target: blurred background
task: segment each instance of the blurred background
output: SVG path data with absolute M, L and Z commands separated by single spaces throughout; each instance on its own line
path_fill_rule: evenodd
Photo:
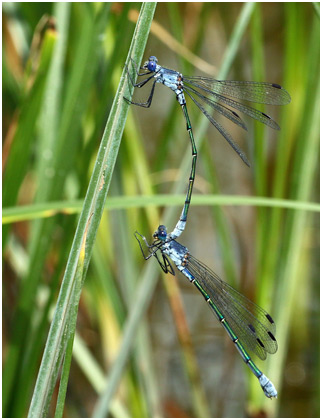
M 169 197 L 158 207 L 148 198 L 185 193 L 191 161 L 190 145 L 182 112 L 170 90 L 157 85 L 151 109 L 131 107 L 111 185 L 80 303 L 73 358 L 64 413 L 65 417 L 90 417 L 104 385 L 104 378 L 116 365 L 126 320 L 136 304 L 136 291 L 146 274 L 146 265 L 155 265 L 152 291 L 147 299 L 147 306 L 109 413 L 113 417 L 319 417 L 319 355 L 319 222 L 317 208 L 309 204 L 319 202 L 319 55 L 320 49 L 319 6 L 311 3 L 198 3 L 158 3 L 144 57 L 156 54 L 160 64 L 186 74 L 216 77 L 222 71 L 226 79 L 266 81 L 281 84 L 291 94 L 292 102 L 288 106 L 261 108 L 278 122 L 282 129 L 277 132 L 245 117 L 248 133 L 226 121 L 222 122 L 251 161 L 251 168 L 247 167 L 189 99 L 188 108 L 199 151 L 195 186 L 186 230 L 180 239 L 190 252 L 245 295 L 265 308 L 276 321 L 279 351 L 264 362 L 254 360 L 275 385 L 280 396 L 274 402 L 267 399 L 198 291 L 179 274 L 174 277 L 163 274 L 154 260 L 144 261 L 133 235 L 136 229 L 150 240 L 158 224 L 171 220 L 171 230 L 179 217 L 183 203 L 175 207 Z M 140 8 L 140 3 L 66 3 L 63 9 L 54 3 L 3 3 L 3 370 L 3 417 L 23 417 L 27 414 L 60 284 L 103 131 L 126 58 Z M 56 75 L 60 93 L 56 125 L 50 132 L 43 131 L 48 97 L 57 93 L 46 84 L 56 43 L 62 40 L 61 25 L 67 28 L 64 44 L 63 71 Z M 196 195 L 242 196 L 238 205 L 194 205 Z M 273 203 L 265 206 L 249 205 L 248 197 L 268 197 Z M 150 91 L 148 86 L 135 92 L 134 100 L 145 101 Z M 291 200 L 287 209 L 276 203 L 276 199 Z M 164 214 L 169 208 L 173 213 L 166 218 Z

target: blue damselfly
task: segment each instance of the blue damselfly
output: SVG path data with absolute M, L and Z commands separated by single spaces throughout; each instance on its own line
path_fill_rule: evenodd
M 211 123 L 220 133 L 246 164 L 250 166 L 246 156 L 237 145 L 227 130 L 212 116 L 206 110 L 195 97 L 197 97 L 212 109 L 246 130 L 246 125 L 235 111 L 228 107 L 235 109 L 279 131 L 279 125 L 266 114 L 247 105 L 234 101 L 237 99 L 255 103 L 275 105 L 284 105 L 289 103 L 291 99 L 287 91 L 278 84 L 272 83 L 242 81 L 222 81 L 207 77 L 199 76 L 192 77 L 183 75 L 176 71 L 160 66 L 156 57 L 151 56 L 139 70 L 136 64 L 132 59 L 137 76 L 149 76 L 136 84 L 128 71 L 129 79 L 134 87 L 141 88 L 153 79 L 152 87 L 147 101 L 142 103 L 134 102 L 124 98 L 129 104 L 149 108 L 152 102 L 156 83 L 160 83 L 168 87 L 175 92 L 177 100 L 182 107 L 192 148 L 192 165 L 185 203 L 179 221 L 170 236 L 174 239 L 180 236 L 185 228 L 195 176 L 197 156 L 197 151 L 186 104 L 185 93 L 189 96 Z M 141 69 L 145 72 L 140 73 Z
M 265 360 L 268 353 L 272 354 L 277 351 L 277 342 L 275 338 L 275 324 L 271 316 L 263 309 L 248 299 L 222 280 L 206 266 L 191 255 L 186 247 L 180 244 L 169 235 L 165 226 L 160 225 L 153 236 L 154 240 L 151 245 L 141 233 L 135 232 L 135 236 L 140 246 L 145 261 L 154 256 L 164 272 L 176 275 L 170 261 L 171 259 L 179 271 L 193 283 L 201 293 L 230 337 L 244 361 L 258 379 L 261 386 L 266 396 L 270 398 L 277 397 L 277 392 L 273 384 L 257 367 L 246 350 L 253 351 L 260 359 Z M 142 241 L 150 252 L 146 255 L 143 249 Z

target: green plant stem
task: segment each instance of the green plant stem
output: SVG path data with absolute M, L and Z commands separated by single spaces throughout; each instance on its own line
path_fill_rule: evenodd
M 123 100 L 126 88 L 126 71 L 124 68 L 121 79 L 104 132 L 93 172 L 85 199 L 68 261 L 58 300 L 38 376 L 29 412 L 29 417 L 40 417 L 46 414 L 52 391 L 57 378 L 61 357 L 66 344 L 66 338 L 63 333 L 65 330 L 69 309 L 73 305 L 78 305 L 78 294 L 74 294 L 76 275 L 82 249 L 81 245 L 86 238 L 84 262 L 83 279 L 86 274 L 93 245 L 103 210 L 113 172 L 127 115 L 128 107 Z M 141 61 L 155 6 L 154 4 L 147 3 L 143 5 L 127 61 L 128 62 L 132 53 L 137 60 Z

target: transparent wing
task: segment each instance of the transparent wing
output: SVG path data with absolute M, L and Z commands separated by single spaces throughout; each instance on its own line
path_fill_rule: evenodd
M 201 285 L 222 314 L 240 341 L 249 351 L 253 351 L 260 359 L 265 360 L 268 353 L 272 354 L 276 352 L 278 347 L 275 337 L 276 328 L 273 320 L 266 311 L 248 299 L 222 280 L 206 266 L 189 254 L 187 268 Z
M 197 76 L 196 77 L 184 76 L 184 83 L 188 83 L 199 88 L 208 93 L 212 94 L 225 95 L 234 98 L 256 103 L 275 105 L 287 105 L 291 100 L 289 93 L 284 88 L 277 84 L 262 82 L 240 81 L 222 81 L 207 77 Z
M 245 154 L 244 153 L 237 145 L 234 141 L 231 135 L 217 122 L 203 107 L 189 92 L 188 90 L 184 89 L 187 94 L 199 108 L 208 119 L 211 123 L 220 133 L 240 157 L 247 166 L 251 166 Z
M 202 87 L 203 86 L 197 83 L 193 83 L 193 86 L 201 90 L 209 96 L 210 95 L 218 102 L 222 102 L 232 108 L 236 109 L 270 127 L 274 129 L 279 130 L 280 128 L 278 124 L 268 115 L 262 112 L 247 105 L 238 102 L 217 92 L 211 91 Z M 200 98 L 206 102 L 209 100 L 205 95 L 198 92 Z M 193 89 L 188 85 L 186 80 L 184 80 L 184 92 L 188 88 Z M 238 99 L 244 99 L 240 94 Z M 244 83 L 250 83 L 249 81 Z M 242 83 L 241 81 L 237 83 Z
M 196 95 L 210 106 L 216 111 L 236 124 L 243 128 L 247 131 L 247 128 L 245 124 L 236 112 L 219 103 L 220 102 L 212 100 L 208 98 L 207 98 L 195 89 L 192 88 L 188 86 L 185 86 L 184 89 L 185 92 L 189 92 Z

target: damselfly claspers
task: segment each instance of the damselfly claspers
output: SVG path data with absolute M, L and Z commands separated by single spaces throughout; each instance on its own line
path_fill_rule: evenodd
M 134 87 L 141 88 L 153 79 L 152 87 L 147 101 L 142 103 L 134 102 L 124 98 L 129 104 L 149 108 L 152 102 L 156 83 L 160 83 L 168 87 L 175 92 L 177 100 L 181 106 L 184 114 L 192 148 L 192 165 L 185 203 L 179 221 L 170 236 L 174 239 L 179 237 L 185 227 L 190 203 L 195 175 L 197 156 L 197 151 L 186 104 L 185 93 L 189 96 L 211 123 L 220 133 L 248 166 L 250 166 L 246 155 L 242 152 L 226 129 L 212 116 L 206 110 L 195 97 L 197 97 L 212 109 L 246 130 L 246 125 L 235 111 L 228 107 L 235 109 L 275 129 L 279 129 L 278 124 L 266 114 L 247 105 L 238 102 L 234 99 L 242 100 L 255 103 L 275 105 L 284 105 L 289 103 L 291 99 L 287 91 L 278 84 L 273 83 L 242 81 L 222 81 L 207 77 L 199 76 L 184 76 L 177 71 L 160 66 L 156 57 L 152 56 L 138 70 L 136 63 L 132 60 L 137 76 L 149 76 L 136 84 L 128 70 L 129 79 Z M 141 69 L 145 71 L 140 73 Z
M 272 354 L 276 352 L 278 347 L 275 335 L 275 324 L 271 316 L 263 309 L 248 299 L 222 280 L 206 266 L 191 255 L 186 247 L 180 244 L 169 235 L 165 226 L 161 224 L 153 235 L 154 241 L 150 245 L 144 236 L 135 231 L 135 236 L 140 246 L 145 261 L 154 256 L 165 273 L 175 274 L 174 269 L 171 264 L 170 259 L 174 262 L 178 270 L 194 284 L 201 293 L 230 337 L 244 361 L 258 379 L 261 386 L 266 396 L 270 398 L 277 397 L 277 392 L 273 384 L 257 367 L 247 352 L 245 348 L 255 353 L 260 359 L 265 360 L 268 353 Z M 149 251 L 146 256 L 141 241 L 145 244 Z

